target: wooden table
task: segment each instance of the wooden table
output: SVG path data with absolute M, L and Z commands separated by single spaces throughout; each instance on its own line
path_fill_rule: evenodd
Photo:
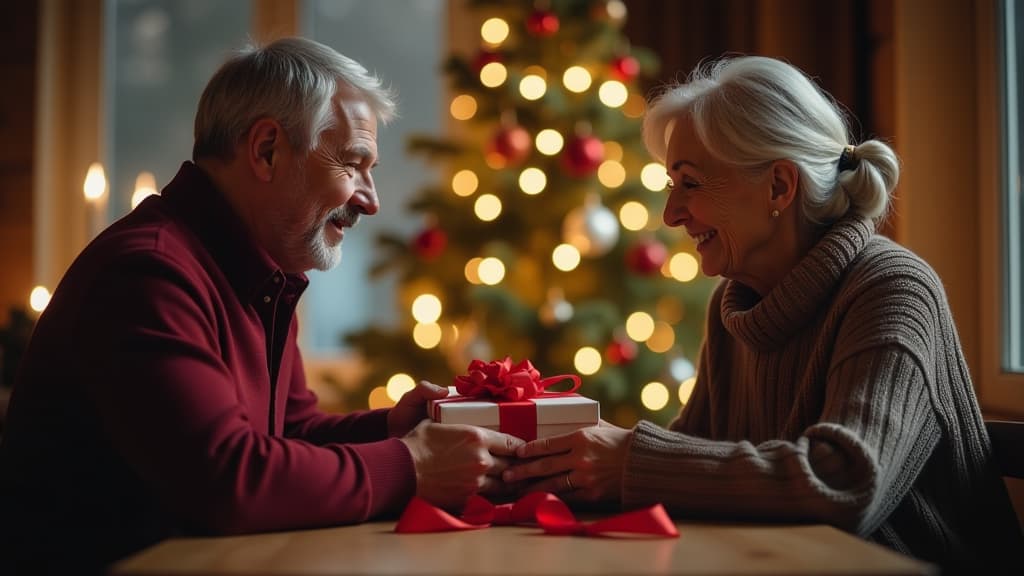
M 167 540 L 118 563 L 112 570 L 115 575 L 274 575 L 337 574 L 494 576 L 498 575 L 725 574 L 937 574 L 933 567 L 825 525 L 722 525 L 679 522 L 679 539 L 620 539 L 549 536 L 532 527 L 496 527 L 471 531 L 422 534 L 394 534 L 394 522 L 376 522 L 355 526 L 232 537 Z

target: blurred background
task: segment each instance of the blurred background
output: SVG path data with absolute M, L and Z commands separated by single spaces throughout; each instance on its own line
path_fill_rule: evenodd
M 0 94 L 0 414 L 33 324 L 70 261 L 99 230 L 128 212 L 145 194 L 158 193 L 191 154 L 193 113 L 204 83 L 228 54 L 248 42 L 299 34 L 329 45 L 381 75 L 399 94 L 401 117 L 380 132 L 381 166 L 375 174 L 383 210 L 346 237 L 343 264 L 328 273 L 313 272 L 299 318 L 308 379 L 327 410 L 346 410 L 387 405 L 416 379 L 426 377 L 447 385 L 468 359 L 533 358 L 544 373 L 583 373 L 583 393 L 601 399 L 603 416 L 626 426 L 641 417 L 665 424 L 685 401 L 711 279 L 699 277 L 687 240 L 660 229 L 661 185 L 635 140 L 646 97 L 706 59 L 728 54 L 760 54 L 783 58 L 807 72 L 851 112 L 853 139 L 880 137 L 892 143 L 905 164 L 893 214 L 883 231 L 930 261 L 944 281 L 983 408 L 990 415 L 1024 416 L 1024 328 L 1019 135 L 1018 16 L 1016 2 L 938 0 L 536 0 L 41 0 L 10 3 L 0 24 L 0 60 L 6 88 Z M 492 284 L 480 265 L 490 257 L 503 267 Z M 544 87 L 531 95 L 529 77 L 539 78 Z

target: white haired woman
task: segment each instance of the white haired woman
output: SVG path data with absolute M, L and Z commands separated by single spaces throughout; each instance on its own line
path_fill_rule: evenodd
M 1004 485 L 998 475 L 942 284 L 928 263 L 875 231 L 886 214 L 899 174 L 899 159 L 886 143 L 874 139 L 851 145 L 844 116 L 833 99 L 793 66 L 767 57 L 734 57 L 698 65 L 686 82 L 669 88 L 653 101 L 644 121 L 644 138 L 649 151 L 666 165 L 671 182 L 664 213 L 665 225 L 684 228 L 697 244 L 703 274 L 724 278 L 712 295 L 693 397 L 667 429 L 642 421 L 629 431 L 608 424 L 524 445 L 517 455 L 532 459 L 505 472 L 504 480 L 565 493 L 570 500 L 618 501 L 627 508 L 660 502 L 679 515 L 708 518 L 825 522 L 910 555 L 955 569 L 1004 566 L 1003 555 L 1022 541 Z

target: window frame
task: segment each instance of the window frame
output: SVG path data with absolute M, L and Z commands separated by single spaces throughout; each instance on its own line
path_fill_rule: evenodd
M 976 4 L 977 100 L 978 137 L 977 143 L 979 218 L 979 289 L 978 298 L 980 326 L 979 335 L 980 369 L 977 384 L 980 405 L 988 415 L 1024 417 L 1024 374 L 1009 372 L 1004 368 L 1005 332 L 1003 325 L 1007 303 L 1005 285 L 1008 280 L 1004 264 L 1007 258 L 1004 241 L 1006 230 L 1003 214 L 1007 161 L 1005 155 L 1003 97 L 1003 21 L 1002 2 L 980 2 Z

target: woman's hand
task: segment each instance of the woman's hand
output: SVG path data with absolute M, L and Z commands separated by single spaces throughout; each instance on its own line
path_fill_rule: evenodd
M 527 491 L 546 491 L 558 493 L 567 499 L 594 502 L 620 499 L 623 470 L 633 430 L 616 427 L 602 420 L 598 425 L 562 435 L 532 441 L 518 448 L 515 455 L 521 459 L 528 459 L 526 463 L 516 464 L 504 471 L 502 478 L 507 483 L 521 483 Z

